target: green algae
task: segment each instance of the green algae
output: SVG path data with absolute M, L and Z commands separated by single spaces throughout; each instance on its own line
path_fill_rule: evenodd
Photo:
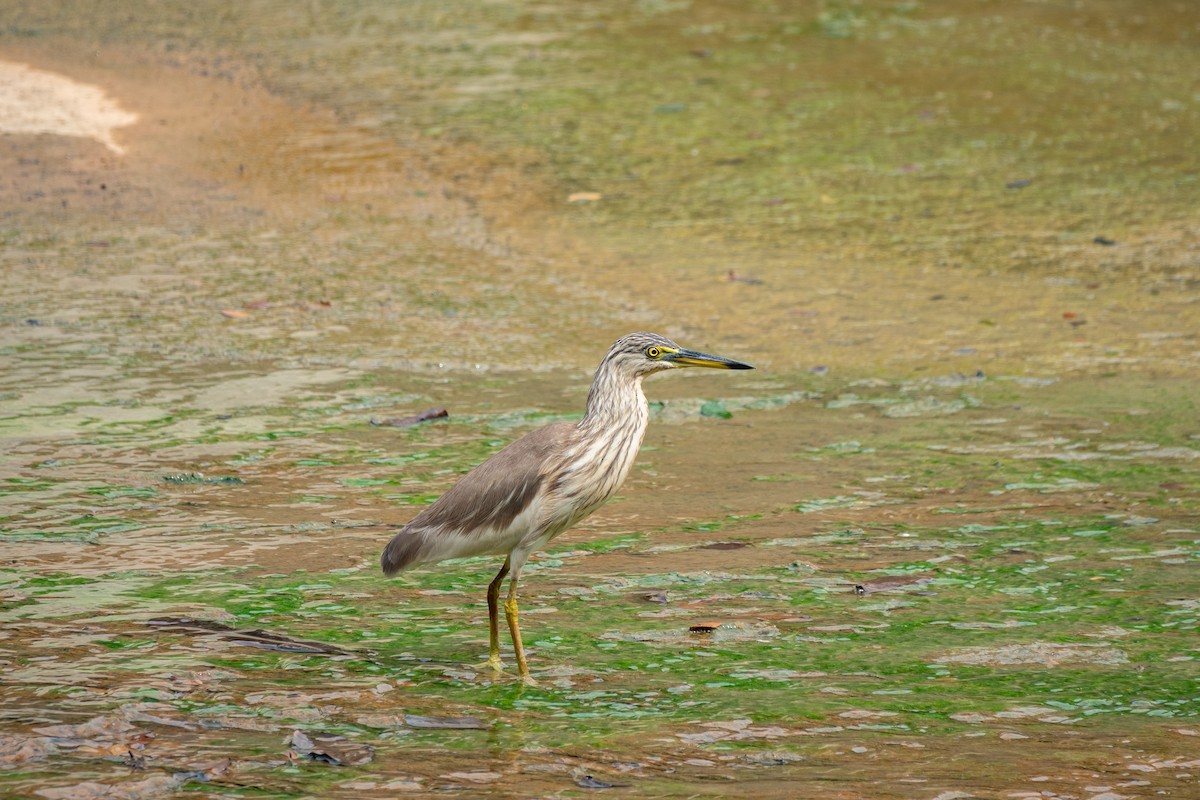
M 198 18 L 173 3 L 137 7 L 133 23 L 67 3 L 25 8 L 3 32 L 6 42 L 58 35 L 118 48 L 161 37 L 168 59 L 220 46 L 255 62 L 272 88 L 405 142 L 419 129 L 430 151 L 474 142 L 498 150 L 544 193 L 529 218 L 589 230 L 633 265 L 607 279 L 603 253 L 537 259 L 532 279 L 492 241 L 446 240 L 381 212 L 330 199 L 322 220 L 274 229 L 248 214 L 231 230 L 210 222 L 109 237 L 55 213 L 53 232 L 13 225 L 2 246 L 59 278 L 119 274 L 150 253 L 197 284 L 163 283 L 175 306 L 91 283 L 61 316 L 55 284 L 15 290 L 7 312 L 14 335 L 74 338 L 67 348 L 34 340 L 1 350 L 16 375 L 4 388 L 4 540 L 22 543 L 0 579 L 8 727 L 23 734 L 50 715 L 125 714 L 156 734 L 154 766 L 196 772 L 196 751 L 236 760 L 236 779 L 186 788 L 240 796 L 394 796 L 386 781 L 415 779 L 424 791 L 474 797 L 482 786 L 445 776 L 487 767 L 500 793 L 588 795 L 573 774 L 604 776 L 621 795 L 721 796 L 753 779 L 761 796 L 929 797 L 1039 790 L 1078 795 L 1098 771 L 1185 796 L 1165 764 L 1184 758 L 1196 708 L 1197 414 L 1188 368 L 1188 219 L 1196 207 L 1188 25 L 1160 22 L 1164 10 L 1077 9 L 827 2 L 795 5 L 642 3 L 628 9 L 413 3 L 399 9 L 313 5 L 297 16 L 227 10 Z M 596 346 L 590 335 L 660 323 L 682 326 L 690 338 L 733 341 L 772 374 L 751 388 L 653 384 L 655 427 L 621 501 L 533 559 L 523 582 L 522 621 L 540 687 L 527 689 L 477 666 L 486 652 L 483 592 L 500 559 L 466 559 L 384 580 L 373 565 L 390 529 L 527 428 L 577 416 Z M 344 646 L 349 656 L 285 654 L 146 626 L 161 615 L 191 616 Z M 373 765 L 340 771 L 285 760 L 282 738 L 304 725 L 355 736 L 380 748 Z M 86 772 L 117 782 L 108 762 L 71 755 L 2 776 L 18 794 Z M 371 428 L 368 414 L 408 414 L 445 401 L 451 420 L 417 430 Z M 476 715 L 487 730 L 418 730 L 396 715 Z M 280 297 L 252 310 L 259 333 L 233 328 L 214 311 Z M 443 187 L 408 176 L 398 190 L 425 199 Z M 969 785 L 943 765 L 969 762 L 988 772 Z M 247 80 L 235 66 L 203 63 L 224 81 Z M 599 201 L 561 204 L 580 189 L 600 193 Z M 65 386 L 69 401 L 26 391 Z M 1103 120 L 1083 85 L 1104 93 Z M 1007 305 L 1035 307 L 1037 326 Z M 922 328 L 891 320 L 929 314 Z

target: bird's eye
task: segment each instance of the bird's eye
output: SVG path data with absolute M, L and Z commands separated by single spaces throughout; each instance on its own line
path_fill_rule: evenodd
M 662 351 L 659 347 L 651 346 L 645 351 L 647 356 L 650 358 L 657 359 L 662 355 Z

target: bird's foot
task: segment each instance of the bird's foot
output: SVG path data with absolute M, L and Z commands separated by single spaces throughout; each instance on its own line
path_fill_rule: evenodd
M 521 682 L 524 687 L 538 687 L 539 684 L 530 674 L 526 673 L 520 676 Z
M 486 661 L 477 663 L 470 665 L 475 669 L 482 670 L 489 669 L 498 674 L 506 674 L 503 663 L 499 655 L 495 654 L 490 656 Z

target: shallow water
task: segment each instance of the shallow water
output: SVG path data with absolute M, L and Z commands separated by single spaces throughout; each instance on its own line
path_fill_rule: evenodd
M 13 796 L 586 796 L 889 798 L 1191 797 L 1196 791 L 1200 416 L 1195 401 L 1197 294 L 1196 13 L 1189 4 L 879 3 L 555 5 L 263 3 L 224 7 L 153 2 L 99 15 L 93 3 L 5 4 L 0 56 L 97 88 L 141 121 L 110 133 L 125 156 L 86 138 L 12 133 L 1 138 L 0 457 L 0 782 Z M 384 580 L 374 565 L 389 531 L 522 431 L 580 413 L 594 364 L 613 337 L 643 327 L 758 365 L 756 373 L 674 375 L 648 382 L 654 424 L 621 496 L 528 565 L 522 619 L 538 689 L 486 672 L 483 589 L 499 564 L 475 558 Z M 440 406 L 450 417 L 404 429 L 370 424 Z

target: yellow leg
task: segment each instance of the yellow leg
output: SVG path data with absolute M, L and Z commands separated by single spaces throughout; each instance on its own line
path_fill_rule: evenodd
M 486 665 L 497 672 L 502 672 L 502 665 L 500 651 L 498 625 L 499 607 L 499 593 L 503 581 L 510 569 L 510 561 L 506 558 L 504 564 L 494 579 L 489 585 L 487 595 L 489 618 L 489 655 Z
M 518 670 L 523 683 L 527 685 L 537 685 L 535 681 L 530 674 L 523 646 L 518 620 L 517 587 L 516 575 L 510 583 L 510 589 L 505 604 L 506 619 L 508 623 L 518 665 Z

